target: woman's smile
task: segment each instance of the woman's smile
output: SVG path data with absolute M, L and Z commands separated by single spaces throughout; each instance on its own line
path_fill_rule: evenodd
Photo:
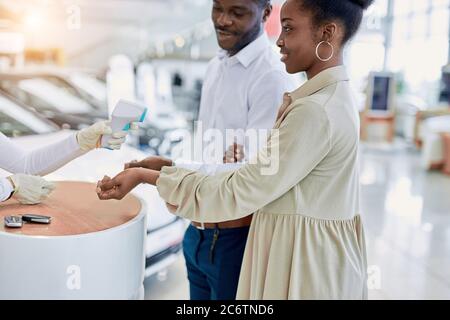
M 279 59 L 283 62 L 286 62 L 287 58 L 288 60 L 289 54 L 284 50 L 280 50 L 281 55 L 281 59 Z

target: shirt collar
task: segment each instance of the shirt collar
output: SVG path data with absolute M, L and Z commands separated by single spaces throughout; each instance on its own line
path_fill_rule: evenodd
M 309 96 L 328 86 L 341 81 L 348 81 L 349 79 L 348 75 L 344 66 L 340 65 L 338 66 L 329 68 L 322 71 L 318 74 L 306 82 L 296 90 L 290 93 L 290 95 L 293 101 L 302 98 Z
M 226 50 L 220 49 L 218 55 L 217 55 L 220 60 L 227 58 L 231 61 L 235 61 L 239 62 L 246 68 L 258 57 L 260 56 L 261 52 L 271 45 L 266 33 L 265 32 L 252 42 L 242 49 L 235 55 L 231 57 L 228 57 Z

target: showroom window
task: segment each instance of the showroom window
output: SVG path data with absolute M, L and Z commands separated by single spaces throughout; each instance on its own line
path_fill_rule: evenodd
M 439 85 L 442 67 L 448 62 L 449 27 L 448 23 L 449 15 L 449 0 L 424 0 L 404 1 L 394 0 L 392 45 L 387 62 L 387 68 L 399 74 L 402 81 L 402 89 L 404 93 L 412 94 L 426 101 L 429 107 L 434 107 L 437 103 L 439 92 Z
M 392 0 L 392 25 L 391 44 L 386 55 L 386 37 L 389 33 L 389 23 L 388 10 L 389 0 L 380 0 L 375 2 L 366 13 L 360 30 L 348 47 L 345 58 L 355 88 L 362 93 L 366 87 L 367 68 L 372 71 L 380 71 L 384 69 L 398 73 L 398 89 L 400 94 L 412 94 L 425 101 L 431 107 L 437 105 L 441 72 L 442 67 L 447 63 L 448 57 L 449 31 L 449 0 L 413 0 L 409 1 L 397 0 Z M 363 93 L 360 97 L 363 101 Z
M 380 0 L 375 2 L 366 12 L 359 31 L 351 41 L 348 46 L 345 53 L 345 60 L 350 76 L 352 83 L 356 90 L 360 94 L 358 98 L 358 106 L 362 109 L 365 103 L 365 96 L 364 91 L 367 84 L 367 80 L 368 70 L 373 71 L 381 71 L 383 67 L 385 51 L 385 42 L 384 31 L 388 5 L 388 0 Z

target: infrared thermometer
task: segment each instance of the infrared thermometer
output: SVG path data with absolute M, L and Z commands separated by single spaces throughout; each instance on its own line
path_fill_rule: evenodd
M 111 124 L 112 132 L 115 133 L 122 131 L 129 131 L 131 122 L 143 122 L 146 116 L 147 112 L 147 108 L 145 105 L 135 102 L 128 101 L 121 98 L 116 105 L 112 113 L 111 118 Z M 102 138 L 102 147 L 108 148 L 108 141 L 111 137 L 111 135 L 104 135 Z

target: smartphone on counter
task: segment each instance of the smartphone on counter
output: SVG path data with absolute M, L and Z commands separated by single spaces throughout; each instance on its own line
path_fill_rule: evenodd
M 23 225 L 23 221 L 21 216 L 5 216 L 4 219 L 4 223 L 6 227 L 11 228 L 21 228 Z
M 31 214 L 25 214 L 21 216 L 21 217 L 24 222 L 32 223 L 45 224 L 50 224 L 51 222 L 51 217 L 47 216 Z

